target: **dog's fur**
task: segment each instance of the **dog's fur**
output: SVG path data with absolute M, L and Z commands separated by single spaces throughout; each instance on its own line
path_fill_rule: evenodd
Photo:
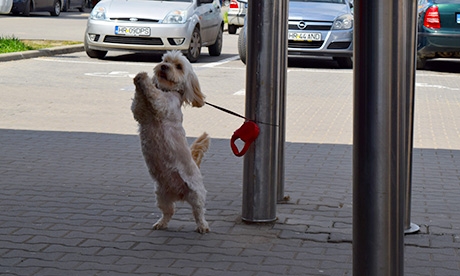
M 203 133 L 189 148 L 186 138 L 184 129 L 182 125 L 183 115 L 181 109 L 182 105 L 191 105 L 198 108 L 205 104 L 205 97 L 201 91 L 197 76 L 188 60 L 179 51 L 172 51 L 165 54 L 161 63 L 154 67 L 154 75 L 152 79 L 144 72 L 138 73 L 134 79 L 136 90 L 131 109 L 135 119 L 139 124 L 139 132 L 142 150 L 147 166 L 152 177 L 156 182 L 156 194 L 157 204 L 163 214 L 161 218 L 153 225 L 153 229 L 165 229 L 174 213 L 176 201 L 186 201 L 191 205 L 199 234 L 209 232 L 209 226 L 204 217 L 206 192 L 199 166 L 203 156 L 209 147 L 210 139 L 207 133 Z

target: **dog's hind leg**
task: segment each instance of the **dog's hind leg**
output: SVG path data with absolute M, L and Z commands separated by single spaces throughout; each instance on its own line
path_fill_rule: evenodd
M 191 191 L 188 195 L 186 199 L 186 200 L 192 207 L 193 216 L 194 216 L 197 226 L 196 231 L 199 233 L 206 233 L 210 231 L 210 229 L 206 220 L 205 219 L 204 215 L 205 211 L 204 207 L 205 205 L 205 196 L 195 191 Z
M 153 225 L 153 229 L 156 230 L 166 229 L 168 225 L 169 222 L 174 214 L 175 206 L 174 202 L 170 200 L 166 199 L 163 198 L 157 195 L 157 204 L 159 208 L 162 212 L 162 217 Z

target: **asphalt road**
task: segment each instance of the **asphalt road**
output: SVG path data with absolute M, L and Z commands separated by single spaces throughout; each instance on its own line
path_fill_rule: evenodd
M 136 128 L 129 109 L 133 92 L 132 78 L 140 71 L 152 72 L 152 68 L 160 61 L 160 56 L 134 54 L 126 52 L 110 52 L 104 60 L 91 59 L 83 52 L 0 63 L 0 107 L 1 112 L 0 128 L 7 128 L 80 131 L 135 134 Z M 306 58 L 289 60 L 286 114 L 287 114 L 286 139 L 290 141 L 348 144 L 352 143 L 353 70 L 339 69 L 336 63 L 330 60 Z M 414 133 L 414 147 L 459 148 L 460 124 L 458 120 L 460 116 L 460 60 L 435 60 L 428 64 L 428 70 L 417 72 L 416 85 L 416 107 Z M 209 102 L 223 106 L 244 115 L 245 97 L 245 66 L 237 56 L 237 36 L 225 33 L 222 56 L 210 57 L 204 47 L 200 60 L 193 65 Z M 29 17 L 2 15 L 0 21 L 2 36 L 13 34 L 20 38 L 33 38 L 71 40 L 82 40 L 88 13 L 69 12 L 53 18 L 46 13 L 37 13 Z M 184 122 L 188 135 L 195 136 L 206 130 L 214 137 L 229 138 L 242 123 L 240 119 L 206 106 L 201 109 L 185 108 Z
M 69 12 L 62 12 L 60 16 L 56 17 L 50 16 L 49 12 L 37 12 L 31 13 L 29 17 L 22 16 L 4 15 L 0 15 L 0 36 L 7 37 L 14 36 L 21 39 L 37 39 L 60 40 L 83 41 L 86 24 L 89 13 L 83 13 L 75 11 L 71 11 Z

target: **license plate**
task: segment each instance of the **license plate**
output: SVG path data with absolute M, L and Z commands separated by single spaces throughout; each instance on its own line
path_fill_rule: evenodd
M 119 26 L 115 26 L 115 34 L 120 35 L 139 36 L 150 36 L 150 33 L 151 31 L 149 27 L 133 27 Z
M 320 41 L 321 39 L 321 33 L 296 33 L 291 32 L 288 34 L 288 38 L 289 40 L 300 41 Z

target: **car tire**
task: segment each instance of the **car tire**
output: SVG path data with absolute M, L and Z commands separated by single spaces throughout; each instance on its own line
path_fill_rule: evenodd
M 237 26 L 235 25 L 228 25 L 228 33 L 231 34 L 236 34 L 237 30 Z
M 23 16 L 28 16 L 30 15 L 31 7 L 32 3 L 31 0 L 30 0 L 26 2 L 24 8 L 23 12 L 22 13 Z
M 246 64 L 247 52 L 246 33 L 244 28 L 240 31 L 238 39 L 238 50 L 239 56 L 241 60 L 244 64 Z
M 416 69 L 420 69 L 421 70 L 425 68 L 426 63 L 427 59 L 425 58 L 420 57 L 422 56 L 417 55 L 416 64 Z
M 86 1 L 87 0 L 82 0 L 81 3 L 81 7 L 78 8 L 79 12 L 84 12 L 85 11 Z
M 59 16 L 61 12 L 61 4 L 60 0 L 54 0 L 54 2 L 53 7 L 54 7 L 53 11 L 50 11 L 51 16 Z
M 223 39 L 223 29 L 219 27 L 219 31 L 216 40 L 214 44 L 208 47 L 209 55 L 212 56 L 220 56 L 222 51 Z
M 69 10 L 70 6 L 70 0 L 65 1 L 65 4 L 63 4 L 62 11 L 63 12 L 67 12 Z
M 338 63 L 339 67 L 345 69 L 349 69 L 353 67 L 353 61 L 351 57 L 334 57 L 334 60 Z
M 91 58 L 103 59 L 106 56 L 107 52 L 108 51 L 93 50 L 89 48 L 87 42 L 86 37 L 84 43 L 84 48 L 87 55 Z
M 198 27 L 195 27 L 195 28 L 192 33 L 190 40 L 190 44 L 186 54 L 187 59 L 192 63 L 196 62 L 198 59 L 201 53 L 201 35 Z

